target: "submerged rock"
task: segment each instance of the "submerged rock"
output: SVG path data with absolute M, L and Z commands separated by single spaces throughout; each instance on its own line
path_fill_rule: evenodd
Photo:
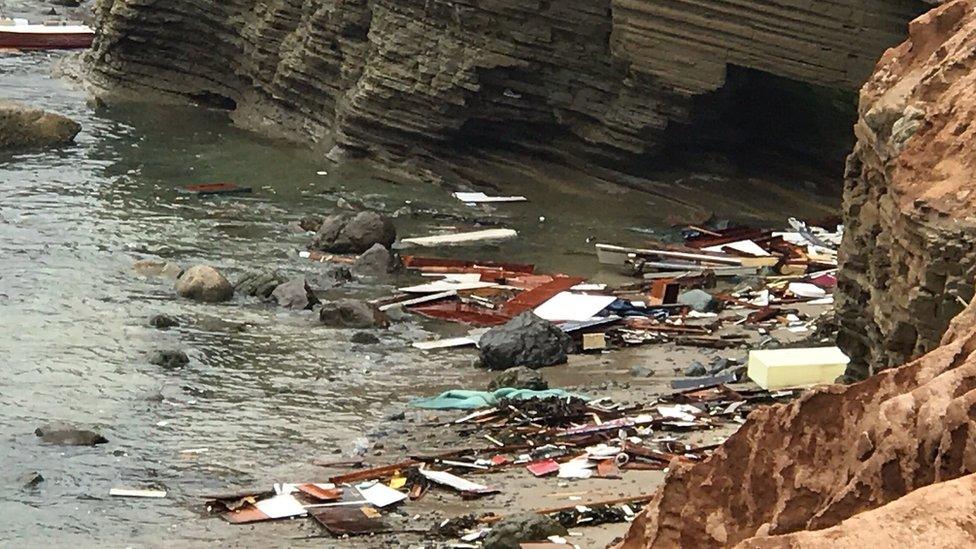
M 100 434 L 90 430 L 78 428 L 70 424 L 62 422 L 55 422 L 35 429 L 35 435 L 40 438 L 43 443 L 68 446 L 93 446 L 105 443 L 109 441 Z
M 718 303 L 712 295 L 700 289 L 694 289 L 681 293 L 678 297 L 678 303 L 686 305 L 695 311 L 700 312 L 712 312 L 716 311 L 718 307 Z
M 352 269 L 355 274 L 366 276 L 379 276 L 393 272 L 399 267 L 399 259 L 388 249 L 382 244 L 376 243 L 365 252 L 358 257 L 353 265 Z
M 266 271 L 254 271 L 246 273 L 238 279 L 234 286 L 236 292 L 247 296 L 258 297 L 262 299 L 270 299 L 273 292 L 278 286 L 287 282 L 286 278 L 276 270 L 268 270 Z
M 389 325 L 389 319 L 375 307 L 363 301 L 348 298 L 324 303 L 319 312 L 320 321 L 327 326 L 341 328 L 360 328 L 385 327 Z
M 179 326 L 180 322 L 177 318 L 164 314 L 158 314 L 151 317 L 149 321 L 150 326 L 160 329 L 164 329 Z
M 133 265 L 133 269 L 138 275 L 148 277 L 159 277 L 173 279 L 177 279 L 182 272 L 182 268 L 176 263 L 160 260 L 138 260 Z
M 315 265 L 319 268 L 313 272 L 307 273 L 306 277 L 314 287 L 322 289 L 338 287 L 355 279 L 349 267 L 343 264 L 329 263 Z
M 396 230 L 391 220 L 387 217 L 374 212 L 361 212 L 357 214 L 339 214 L 330 216 L 324 219 L 310 247 L 312 249 L 336 253 L 364 253 L 376 244 L 380 244 L 388 248 L 396 241 Z
M 567 351 L 572 345 L 572 338 L 552 323 L 537 316 L 531 312 L 525 312 L 503 325 L 491 329 L 481 337 L 479 345 L 482 365 L 490 370 L 502 370 L 518 366 L 526 366 L 536 368 L 565 363 L 567 359 Z
M 380 339 L 375 335 L 371 333 L 367 332 L 356 332 L 350 339 L 351 342 L 355 344 L 366 345 L 371 345 L 380 343 Z
M 323 218 L 316 216 L 304 216 L 299 221 L 299 227 L 306 231 L 311 232 L 317 232 L 322 224 Z
M 539 371 L 523 366 L 517 366 L 503 371 L 494 378 L 489 384 L 487 390 L 492 391 L 501 388 L 511 388 L 537 390 L 545 390 L 550 387 Z
M 0 100 L 0 149 L 41 148 L 62 145 L 72 142 L 81 129 L 80 124 L 64 116 L 4 100 Z
M 522 542 L 537 541 L 547 541 L 548 536 L 564 536 L 568 534 L 567 529 L 551 517 L 530 512 L 526 512 L 506 517 L 491 527 L 491 531 L 484 539 L 482 549 L 519 549 Z
M 271 295 L 272 299 L 280 306 L 287 308 L 300 310 L 309 309 L 320 302 L 304 278 L 297 278 L 281 284 L 274 289 Z
M 187 269 L 176 281 L 176 293 L 182 297 L 203 302 L 220 302 L 230 300 L 234 293 L 234 288 L 221 273 L 211 266 L 198 265 Z
M 31 471 L 18 476 L 17 483 L 23 488 L 29 490 L 35 488 L 45 481 L 45 479 L 42 474 L 36 471 Z
M 151 364 L 158 365 L 167 368 L 178 368 L 184 366 L 189 363 L 189 357 L 185 352 L 178 350 L 157 350 L 149 353 L 147 360 Z

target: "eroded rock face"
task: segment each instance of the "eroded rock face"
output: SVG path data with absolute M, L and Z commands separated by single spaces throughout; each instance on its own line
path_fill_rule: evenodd
M 973 546 L 976 542 L 976 533 L 972 530 L 976 522 L 976 475 L 972 475 L 922 488 L 877 509 L 859 514 L 831 528 L 815 531 L 806 531 L 777 536 L 750 538 L 737 545 L 736 549 L 863 549 L 871 547 L 924 547 L 934 549 L 953 549 Z
M 857 514 L 889 503 L 916 489 L 976 472 L 976 302 L 955 320 L 940 347 L 910 364 L 885 371 L 853 386 L 834 385 L 810 391 L 792 403 L 755 410 L 744 425 L 705 461 L 692 465 L 674 463 L 663 487 L 634 523 L 621 547 L 728 547 L 757 535 L 774 535 L 833 527 Z
M 8 101 L 0 100 L 0 150 L 7 149 L 38 148 L 62 145 L 72 142 L 81 129 L 80 124 L 64 116 Z
M 88 57 L 93 82 L 117 96 L 142 99 L 147 92 L 233 109 L 237 122 L 271 132 L 283 128 L 331 147 L 335 157 L 364 154 L 376 157 L 406 158 L 420 164 L 446 158 L 451 147 L 526 145 L 568 159 L 582 154 L 612 167 L 620 160 L 658 152 L 667 126 L 688 121 L 693 98 L 724 86 L 729 65 L 755 69 L 803 82 L 853 90 L 864 81 L 882 50 L 904 38 L 904 24 L 925 8 L 918 0 L 802 0 L 786 3 L 746 0 L 739 2 L 698 2 L 692 10 L 684 0 L 574 0 L 527 2 L 504 0 L 227 0 L 220 2 L 173 0 L 163 8 L 159 3 L 100 0 L 95 4 L 100 33 Z M 182 55 L 169 54 L 176 42 Z
M 874 75 L 862 89 L 856 133 L 859 141 L 848 161 L 844 196 L 845 238 L 841 247 L 838 295 L 839 344 L 855 358 L 848 373 L 852 378 L 862 378 L 878 370 L 900 364 L 934 348 L 951 320 L 973 296 L 973 281 L 976 276 L 976 161 L 973 144 L 976 133 L 976 72 L 973 67 L 973 3 L 955 0 L 937 8 L 910 24 L 910 40 L 884 54 Z

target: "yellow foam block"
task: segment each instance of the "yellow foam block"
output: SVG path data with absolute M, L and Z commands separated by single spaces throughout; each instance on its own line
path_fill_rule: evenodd
M 827 383 L 833 383 L 836 378 L 843 375 L 850 360 L 838 347 L 824 347 L 820 348 L 805 348 L 750 351 L 748 362 L 748 376 L 763 389 L 775 389 L 806 386 Z

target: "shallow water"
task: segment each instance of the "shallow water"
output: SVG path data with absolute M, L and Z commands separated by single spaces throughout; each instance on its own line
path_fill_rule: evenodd
M 67 114 L 85 126 L 76 143 L 59 151 L 0 154 L 0 464 L 0 542 L 46 539 L 50 543 L 184 545 L 242 535 L 243 529 L 199 517 L 190 495 L 235 484 L 289 480 L 314 457 L 328 456 L 361 435 L 375 439 L 387 414 L 400 410 L 407 399 L 466 384 L 475 378 L 467 352 L 425 355 L 409 350 L 409 342 L 458 329 L 416 320 L 394 324 L 375 348 L 350 345 L 348 332 L 317 327 L 310 314 L 284 312 L 243 298 L 217 306 L 175 300 L 170 282 L 136 277 L 130 267 L 137 259 L 162 258 L 186 265 L 202 262 L 217 265 L 232 280 L 248 269 L 273 267 L 314 279 L 321 267 L 296 257 L 310 238 L 295 227 L 301 216 L 335 211 L 337 198 L 394 214 L 401 235 L 425 234 L 442 225 L 462 226 L 464 218 L 487 217 L 521 232 L 519 239 L 499 245 L 446 251 L 451 256 L 533 262 L 542 268 L 602 277 L 591 250 L 594 239 L 637 244 L 646 236 L 633 227 L 666 233 L 666 219 L 706 211 L 779 225 L 788 216 L 821 216 L 835 208 L 837 200 L 798 190 L 797 181 L 783 181 L 781 187 L 698 174 L 645 193 L 593 182 L 567 183 L 555 170 L 546 181 L 513 181 L 508 191 L 525 194 L 531 201 L 484 210 L 469 208 L 452 199 L 449 190 L 429 184 L 397 182 L 363 165 L 332 166 L 311 150 L 234 129 L 223 114 L 192 108 L 136 106 L 96 111 L 86 105 L 84 94 L 48 76 L 54 55 L 0 56 L 0 96 Z M 95 448 L 65 448 L 40 445 L 33 428 L 58 419 L 98 428 L 111 442 Z M 228 181 L 255 187 L 253 195 L 205 199 L 179 193 L 181 184 Z M 175 372 L 145 363 L 145 354 L 159 348 L 185 348 L 192 364 Z M 158 486 L 170 491 L 166 500 L 112 500 L 106 495 L 112 486 Z M 393 288 L 360 281 L 324 294 L 379 297 Z M 163 332 L 149 327 L 146 319 L 157 312 L 179 316 L 183 325 Z M 34 469 L 47 479 L 36 491 L 22 490 L 16 477 Z M 247 530 L 249 543 L 264 543 L 261 526 Z M 180 453 L 206 447 L 203 454 Z M 438 216 L 416 213 L 436 209 Z

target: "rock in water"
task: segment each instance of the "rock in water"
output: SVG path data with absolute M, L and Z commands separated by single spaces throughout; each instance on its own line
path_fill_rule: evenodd
M 524 312 L 504 325 L 493 328 L 482 336 L 480 343 L 482 365 L 490 370 L 502 370 L 518 366 L 526 366 L 536 368 L 565 363 L 567 359 L 567 350 L 572 344 L 572 338 L 552 323 L 537 316 L 530 312 Z
M 281 284 L 274 289 L 271 295 L 273 300 L 280 306 L 287 308 L 299 310 L 310 309 L 320 302 L 304 278 L 297 278 Z
M 150 318 L 149 323 L 152 326 L 159 329 L 164 329 L 172 327 L 179 326 L 179 320 L 171 316 L 163 314 L 158 314 Z
M 30 471 L 19 476 L 17 480 L 21 487 L 29 490 L 35 488 L 45 481 L 45 480 L 42 474 L 36 471 Z
M 62 145 L 72 142 L 81 129 L 80 124 L 66 117 L 7 101 L 0 101 L 0 149 L 41 148 Z
M 524 366 L 516 366 L 518 367 L 509 368 L 500 373 L 489 383 L 488 390 L 493 391 L 500 388 L 511 388 L 537 390 L 545 390 L 549 388 L 548 383 L 538 371 Z
M 149 259 L 136 261 L 133 265 L 133 269 L 138 275 L 148 277 L 159 277 L 173 279 L 177 279 L 182 272 L 182 268 L 178 264 L 171 262 L 159 260 L 154 260 Z
M 351 337 L 350 341 L 355 344 L 364 345 L 369 345 L 376 344 L 380 343 L 380 339 L 376 336 L 368 332 L 357 332 Z
M 179 368 L 189 363 L 189 357 L 185 352 L 178 350 L 157 350 L 150 353 L 147 359 L 149 363 L 167 368 Z
M 529 512 L 507 517 L 492 526 L 491 532 L 484 538 L 483 549 L 519 549 L 522 542 L 535 541 L 547 541 L 548 536 L 564 536 L 568 534 L 567 529 L 551 517 Z
M 35 435 L 41 438 L 42 442 L 49 444 L 53 444 L 69 446 L 93 446 L 105 443 L 109 441 L 100 434 L 90 430 L 81 429 L 66 423 L 58 422 L 39 427 L 35 431 Z
M 357 275 L 372 276 L 379 276 L 395 271 L 399 262 L 397 257 L 388 249 L 382 244 L 377 243 L 370 248 L 358 257 L 353 265 L 352 269 Z
M 188 269 L 176 280 L 176 293 L 182 297 L 203 302 L 220 302 L 229 300 L 233 297 L 234 288 L 214 267 L 203 265 L 197 265 Z
M 339 214 L 330 216 L 324 219 L 310 247 L 312 249 L 335 253 L 362 253 L 367 251 L 375 244 L 380 244 L 388 248 L 396 241 L 396 230 L 391 220 L 387 217 L 374 212 L 361 212 L 357 214 Z
M 717 308 L 717 302 L 713 296 L 702 290 L 698 289 L 694 289 L 681 293 L 678 297 L 678 303 L 687 305 L 697 312 L 714 312 Z
M 341 328 L 360 328 L 385 327 L 389 325 L 389 320 L 383 313 L 368 303 L 353 299 L 342 299 L 335 301 L 325 302 L 319 312 L 320 321 L 327 326 Z
M 256 271 L 247 273 L 240 277 L 234 286 L 235 291 L 242 294 L 263 299 L 270 299 L 273 292 L 278 286 L 287 282 L 287 279 L 277 271 L 272 270 L 268 271 Z

